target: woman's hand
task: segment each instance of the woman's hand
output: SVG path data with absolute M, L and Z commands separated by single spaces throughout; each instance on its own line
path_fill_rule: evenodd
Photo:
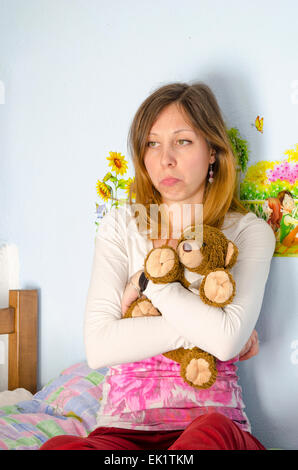
M 249 359 L 254 356 L 258 354 L 259 350 L 259 345 L 258 334 L 256 330 L 253 330 L 251 336 L 246 344 L 239 354 L 239 361 L 243 361 Z
M 140 296 L 137 291 L 133 286 L 128 283 L 124 291 L 121 302 L 121 312 L 123 317 L 132 303 Z M 139 285 L 139 278 L 143 270 L 139 270 L 131 277 L 129 281 L 130 281 L 137 286 Z M 153 241 L 153 248 L 157 248 L 165 244 L 166 244 L 167 240 L 155 239 Z M 176 249 L 178 244 L 178 240 L 172 239 L 168 241 L 168 245 Z
M 124 291 L 121 302 L 121 307 L 122 317 L 124 316 L 127 311 L 129 307 L 139 296 L 137 289 L 136 289 L 129 283 L 128 283 Z M 130 280 L 134 285 L 138 286 L 139 284 L 139 278 L 143 270 L 140 270 L 131 277 Z

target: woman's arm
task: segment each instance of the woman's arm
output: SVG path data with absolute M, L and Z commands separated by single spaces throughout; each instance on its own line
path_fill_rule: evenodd
M 240 230 L 234 241 L 239 250 L 238 260 L 231 271 L 236 283 L 236 294 L 231 304 L 221 308 L 210 306 L 204 303 L 200 297 L 186 289 L 178 282 L 168 284 L 156 285 L 150 279 L 144 293 L 172 326 L 184 337 L 197 346 L 212 354 L 220 360 L 225 361 L 237 356 L 248 340 L 255 326 L 261 309 L 265 287 L 269 273 L 271 260 L 274 252 L 276 240 L 271 227 L 263 220 L 249 215 L 242 218 Z
M 134 287 L 139 285 L 139 278 L 143 270 L 140 270 L 131 277 L 131 282 L 126 287 L 122 299 L 122 303 L 121 307 L 122 313 L 123 317 L 130 306 L 140 295 L 140 291 L 138 287 Z M 254 356 L 258 354 L 259 350 L 259 345 L 258 334 L 256 330 L 253 330 L 252 334 L 245 345 L 242 349 L 239 354 L 239 360 L 242 361 L 247 360 Z M 170 239 L 169 245 L 173 246 Z M 147 297 L 142 295 L 141 297 L 145 298 Z M 176 248 L 176 244 L 172 247 Z
M 121 319 L 121 298 L 128 279 L 128 259 L 124 241 L 125 228 L 123 224 L 123 219 L 117 217 L 116 211 L 112 209 L 102 220 L 97 233 L 91 278 L 85 310 L 84 335 L 87 361 L 90 368 L 98 368 L 128 362 L 138 361 L 183 346 L 187 347 L 187 342 L 164 317 Z

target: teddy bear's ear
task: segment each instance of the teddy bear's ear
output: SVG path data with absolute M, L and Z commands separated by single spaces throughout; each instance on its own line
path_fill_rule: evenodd
M 227 268 L 231 268 L 236 262 L 238 255 L 238 249 L 236 245 L 233 242 L 229 241 L 228 241 L 227 250 L 225 260 L 225 267 Z

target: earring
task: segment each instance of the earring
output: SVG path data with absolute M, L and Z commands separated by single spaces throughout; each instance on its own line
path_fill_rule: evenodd
M 209 180 L 208 178 L 209 183 L 213 183 L 214 180 L 213 175 L 214 174 L 213 170 L 213 166 L 211 165 L 213 165 L 211 162 L 209 169 Z

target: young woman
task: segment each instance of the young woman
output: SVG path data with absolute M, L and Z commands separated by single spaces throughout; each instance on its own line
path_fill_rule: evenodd
M 146 99 L 137 111 L 130 129 L 129 142 L 135 169 L 135 202 L 141 210 L 136 213 L 132 204 L 113 209 L 103 218 L 97 234 L 93 267 L 85 314 L 85 340 L 87 360 L 91 368 L 108 367 L 96 429 L 86 438 L 71 436 L 58 436 L 45 443 L 41 449 L 104 449 L 108 450 L 155 449 L 264 449 L 263 445 L 252 435 L 249 421 L 244 411 L 241 388 L 238 383 L 236 361 L 256 355 L 258 348 L 257 334 L 254 330 L 260 311 L 275 244 L 273 231 L 266 222 L 244 209 L 237 197 L 235 159 L 230 147 L 224 122 L 217 102 L 210 88 L 202 83 L 191 84 L 173 83 L 159 88 Z M 190 223 L 183 218 L 183 208 L 187 207 L 192 223 L 197 223 L 196 208 L 203 207 L 203 223 L 218 227 L 239 249 L 238 261 L 231 271 L 236 283 L 236 294 L 231 304 L 221 308 L 205 305 L 198 295 L 177 282 L 159 285 L 148 281 L 143 292 L 163 315 L 153 317 L 121 318 L 139 289 L 137 285 L 146 255 L 151 249 L 165 243 L 159 218 L 151 214 L 150 207 L 155 204 L 163 206 L 169 223 L 168 244 L 176 246 L 179 233 Z M 218 376 L 215 383 L 208 389 L 197 389 L 184 382 L 180 375 L 179 364 L 165 357 L 163 353 L 181 347 L 188 348 L 194 345 L 214 355 L 217 359 Z M 158 227 L 158 238 L 152 239 L 152 227 Z

